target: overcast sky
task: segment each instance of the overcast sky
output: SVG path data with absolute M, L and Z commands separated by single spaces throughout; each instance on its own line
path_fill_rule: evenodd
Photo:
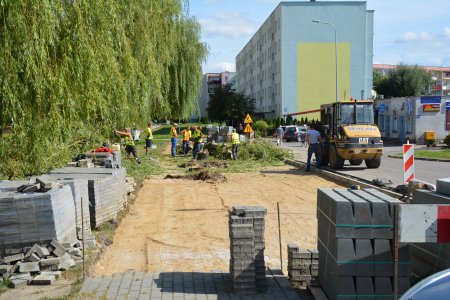
M 450 0 L 368 0 L 368 9 L 375 10 L 374 31 L 374 63 L 381 63 L 396 64 L 400 62 L 431 66 L 450 66 Z M 276 7 L 280 1 L 272 0 L 190 0 L 190 15 L 195 16 L 202 27 L 202 41 L 208 43 L 210 53 L 207 61 L 203 69 L 204 73 L 209 72 L 235 71 L 235 57 Z

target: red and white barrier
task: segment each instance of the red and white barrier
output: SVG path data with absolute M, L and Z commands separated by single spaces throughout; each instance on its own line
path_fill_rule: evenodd
M 415 178 L 414 171 L 414 145 L 412 144 L 404 144 L 403 147 L 403 156 L 404 176 L 404 182 L 407 183 L 411 180 Z
M 446 243 L 450 242 L 450 205 L 420 204 L 406 204 L 402 205 L 399 205 L 398 231 L 399 242 L 434 243 Z

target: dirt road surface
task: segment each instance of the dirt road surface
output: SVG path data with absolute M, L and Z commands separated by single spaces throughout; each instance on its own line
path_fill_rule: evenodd
M 286 266 L 286 243 L 297 243 L 303 248 L 315 249 L 317 232 L 316 209 L 316 192 L 318 187 L 336 187 L 337 185 L 324 179 L 288 166 L 269 168 L 264 171 L 250 173 L 226 174 L 227 182 L 215 184 L 181 179 L 152 179 L 145 182 L 128 214 L 122 221 L 115 234 L 112 245 L 107 248 L 93 269 L 93 275 L 108 275 L 133 269 L 143 271 L 193 271 L 228 270 L 229 260 L 228 209 L 234 205 L 261 205 L 267 208 L 268 212 L 266 219 L 266 263 L 270 266 L 279 266 L 279 253 L 277 207 L 277 200 L 280 204 L 282 244 L 284 266 Z

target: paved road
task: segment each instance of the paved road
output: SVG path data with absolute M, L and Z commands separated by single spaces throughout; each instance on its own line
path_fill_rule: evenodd
M 380 168 L 376 169 L 367 169 L 364 163 L 360 166 L 350 166 L 347 160 L 343 169 L 338 172 L 342 174 L 354 176 L 370 181 L 376 178 L 385 178 L 390 180 L 393 182 L 392 186 L 394 187 L 403 183 L 403 160 L 388 157 L 389 154 L 393 154 L 400 153 L 402 150 L 401 146 L 395 145 L 385 145 L 384 154 L 382 158 L 382 162 Z M 418 179 L 435 184 L 437 179 L 450 177 L 450 162 L 441 162 L 417 160 L 415 162 L 415 177 Z M 306 162 L 307 156 L 307 147 L 300 147 L 300 143 L 294 142 L 287 143 L 283 143 L 283 147 L 293 150 L 295 159 Z M 418 148 L 422 148 L 424 146 L 417 146 Z

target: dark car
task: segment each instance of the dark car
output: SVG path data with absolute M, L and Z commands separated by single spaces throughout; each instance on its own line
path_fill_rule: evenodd
M 307 128 L 305 127 L 307 126 L 288 126 L 285 131 L 285 138 L 286 142 L 292 141 L 296 141 L 298 142 L 302 141 L 302 135 L 306 135 Z

